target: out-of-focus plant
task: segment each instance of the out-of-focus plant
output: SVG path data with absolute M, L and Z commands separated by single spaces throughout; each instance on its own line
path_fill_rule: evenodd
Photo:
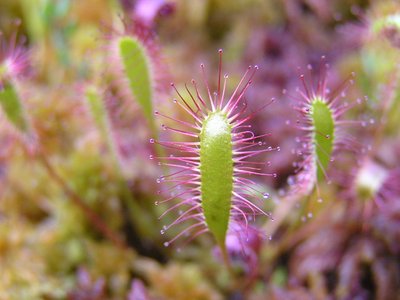
M 185 0 L 2 0 L 0 6 L 0 299 L 283 299 L 395 299 L 399 292 L 400 217 L 399 160 L 400 151 L 399 128 L 399 4 L 395 1 L 322 0 L 282 1 L 243 0 L 235 2 L 216 0 L 193 1 Z M 172 84 L 176 97 L 171 105 L 166 87 L 169 82 L 186 82 L 200 62 L 206 62 L 190 84 Z M 224 67 L 231 77 L 222 73 L 222 53 L 217 57 L 214 49 L 225 48 Z M 250 65 L 243 77 L 237 75 Z

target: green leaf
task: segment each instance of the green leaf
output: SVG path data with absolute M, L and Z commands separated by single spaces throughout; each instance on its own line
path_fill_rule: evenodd
M 233 185 L 233 169 L 232 128 L 226 115 L 220 111 L 210 113 L 203 123 L 203 127 L 200 136 L 200 155 L 201 201 L 207 226 L 219 245 L 224 249 L 226 235 L 229 223 Z
M 118 148 L 112 135 L 112 130 L 109 118 L 102 96 L 96 87 L 92 86 L 88 86 L 85 92 L 86 99 L 91 113 L 96 124 L 100 132 L 102 137 L 106 142 L 108 148 L 114 159 L 119 172 L 122 170 L 121 165 L 121 161 L 120 156 L 118 152 Z
M 141 106 L 147 119 L 154 128 L 153 110 L 152 103 L 153 90 L 152 89 L 152 81 L 149 60 L 146 51 L 139 41 L 135 38 L 126 36 L 121 38 L 118 43 L 119 52 L 123 66 L 124 72 L 129 83 L 129 87 L 135 98 Z
M 0 90 L 0 104 L 3 110 L 5 115 L 10 122 L 20 131 L 24 133 L 28 133 L 29 129 L 29 124 L 26 118 L 23 106 L 19 97 L 14 87 L 10 84 L 5 84 L 2 90 Z
M 312 121 L 314 129 L 313 136 L 313 141 L 315 156 L 317 167 L 317 179 L 320 180 L 324 178 L 324 170 L 326 171 L 330 163 L 333 150 L 334 142 L 334 129 L 335 127 L 333 114 L 327 103 L 322 99 L 318 97 L 312 100 L 311 108 L 311 112 Z
M 100 95 L 99 94 L 96 88 L 92 86 L 90 86 L 86 89 L 85 94 L 90 111 L 97 125 L 103 134 L 105 132 L 107 127 L 106 124 L 106 117 L 107 113 Z
M 152 236 L 155 238 L 155 231 L 153 231 L 151 225 L 155 223 L 156 218 L 151 212 L 147 211 L 136 202 L 133 198 L 123 174 L 123 161 L 119 154 L 117 144 L 112 134 L 112 128 L 108 113 L 100 92 L 95 86 L 88 86 L 85 92 L 86 100 L 93 118 L 104 140 L 106 141 L 108 149 L 113 158 L 113 161 L 115 165 L 115 169 L 119 178 L 122 200 L 124 201 L 130 215 L 131 220 L 135 224 L 135 228 L 139 231 L 142 236 Z

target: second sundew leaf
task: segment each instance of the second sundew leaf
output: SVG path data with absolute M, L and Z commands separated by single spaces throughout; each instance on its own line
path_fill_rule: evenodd
M 322 98 L 317 97 L 312 101 L 311 108 L 311 115 L 313 127 L 313 141 L 315 154 L 315 158 L 317 165 L 317 179 L 320 180 L 324 178 L 324 174 L 331 160 L 334 144 L 334 130 L 335 126 L 333 113 L 326 102 Z
M 92 86 L 90 86 L 86 89 L 85 93 L 86 99 L 89 106 L 90 111 L 95 121 L 103 136 L 104 137 L 108 136 L 107 135 L 108 126 L 107 121 L 107 116 L 106 118 L 107 113 L 100 95 L 96 88 Z
M 205 120 L 200 135 L 200 167 L 201 189 L 201 201 L 206 223 L 210 231 L 214 236 L 218 244 L 223 248 L 225 244 L 225 239 L 228 227 L 231 207 L 231 203 L 233 188 L 233 170 L 232 137 L 231 126 L 226 115 L 220 111 L 216 111 L 209 114 Z
M 9 122 L 13 124 L 17 129 L 23 133 L 27 133 L 29 130 L 29 125 L 24 113 L 24 109 L 20 99 L 13 85 L 9 84 L 5 84 L 1 90 L 0 88 L 0 104 L 3 111 Z
M 101 95 L 97 89 L 93 86 L 89 86 L 85 91 L 85 95 L 90 111 L 97 126 L 101 133 L 102 137 L 106 142 L 109 149 L 119 169 L 121 166 L 121 162 L 118 153 L 117 146 L 113 140 L 111 127 L 105 106 Z
M 144 211 L 134 200 L 125 180 L 123 173 L 123 163 L 118 152 L 117 146 L 112 136 L 112 128 L 105 105 L 100 92 L 95 86 L 88 86 L 85 91 L 85 95 L 88 106 L 92 116 L 104 140 L 106 141 L 108 149 L 112 155 L 120 184 L 121 196 L 126 206 L 135 226 L 142 236 L 152 236 L 154 232 L 151 225 L 154 221 L 153 216 L 149 213 Z
M 152 90 L 152 81 L 149 60 L 146 55 L 146 51 L 145 50 L 138 40 L 132 37 L 124 36 L 119 39 L 118 44 L 118 48 L 125 75 L 129 83 L 129 87 L 136 100 L 138 101 L 142 108 L 152 127 L 154 122 L 153 119 Z

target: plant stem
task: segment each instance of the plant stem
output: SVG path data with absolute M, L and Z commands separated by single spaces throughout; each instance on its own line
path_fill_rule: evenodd
M 235 276 L 231 263 L 229 257 L 225 244 L 221 245 L 220 246 L 220 247 L 224 263 L 227 268 L 228 271 L 230 275 L 234 278 Z

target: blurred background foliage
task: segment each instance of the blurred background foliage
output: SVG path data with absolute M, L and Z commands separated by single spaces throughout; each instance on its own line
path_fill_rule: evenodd
M 399 52 L 400 24 L 385 25 L 388 16 L 400 14 L 399 1 L 334 0 L 173 0 L 0 0 L 0 28 L 5 41 L 16 31 L 29 49 L 32 73 L 20 83 L 21 96 L 40 143 L 40 156 L 27 150 L 1 115 L 0 135 L 0 299 L 378 299 L 400 299 L 400 192 L 398 186 L 400 145 Z M 211 76 L 217 77 L 217 49 L 224 48 L 224 72 L 229 73 L 228 89 L 232 92 L 239 77 L 249 64 L 258 64 L 260 69 L 247 96 L 249 107 L 255 109 L 273 96 L 279 101 L 257 115 L 251 127 L 255 133 L 273 132 L 267 143 L 281 147 L 281 152 L 269 153 L 264 159 L 272 162 L 269 172 L 278 172 L 278 178 L 259 182 L 273 197 L 265 203 L 265 208 L 276 216 L 275 221 L 261 220 L 258 226 L 266 233 L 260 247 L 251 249 L 253 257 L 232 256 L 236 274 L 229 274 L 208 237 L 201 237 L 179 249 L 175 247 L 164 248 L 160 230 L 165 222 L 157 220 L 162 211 L 154 202 L 160 197 L 156 180 L 163 170 L 148 157 L 158 152 L 148 141 L 153 135 L 138 103 L 126 103 L 105 86 L 119 83 L 113 72 L 109 45 L 113 33 L 121 31 L 123 20 L 143 20 L 158 37 L 154 40 L 162 56 L 164 82 L 159 83 L 153 101 L 156 109 L 183 119 L 171 106 L 172 92 L 165 87 L 172 80 L 180 88 L 199 74 L 199 64 L 204 62 Z M 319 203 L 315 194 L 291 203 L 283 198 L 295 169 L 298 130 L 287 124 L 296 120 L 292 96 L 300 85 L 299 74 L 311 64 L 317 75 L 319 62 L 323 54 L 330 64 L 329 86 L 337 86 L 352 72 L 356 73 L 355 83 L 346 94 L 348 102 L 364 99 L 369 101 L 348 112 L 351 118 L 367 122 L 370 126 L 357 126 L 350 134 L 369 150 L 355 156 L 343 154 L 344 162 L 335 162 L 334 182 L 318 186 L 324 203 Z M 115 137 L 123 164 L 117 167 L 112 151 L 88 109 L 84 92 L 89 85 L 96 86 L 111 108 L 117 110 Z M 368 179 L 374 182 L 375 170 L 371 164 L 395 179 L 388 193 L 384 184 L 374 191 L 369 184 L 354 179 L 362 168 L 366 169 Z M 100 219 L 110 231 L 111 239 L 95 228 L 88 214 Z M 380 192 L 389 194 L 382 206 L 376 202 Z M 152 18 L 137 8 L 141 5 L 147 7 Z M 84 204 L 84 209 L 72 199 L 77 195 Z

